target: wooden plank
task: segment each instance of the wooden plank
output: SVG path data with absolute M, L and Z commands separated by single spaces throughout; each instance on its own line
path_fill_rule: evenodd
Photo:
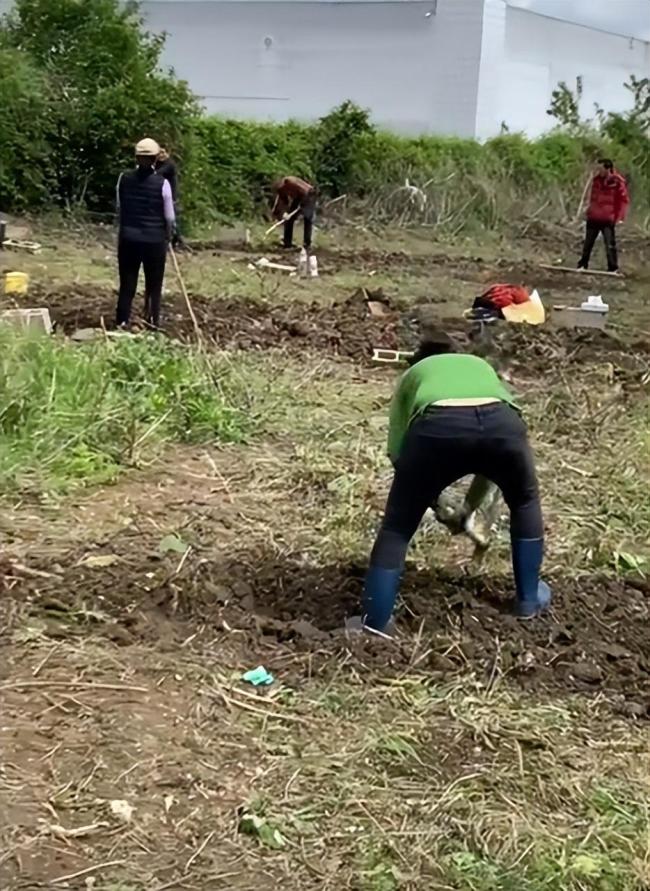
M 549 264 L 539 264 L 540 268 L 549 270 L 573 273 L 584 276 L 588 275 L 605 276 L 620 278 L 624 277 L 623 273 L 617 272 L 612 272 L 601 270 L 596 270 L 580 269 L 573 267 L 560 266 Z

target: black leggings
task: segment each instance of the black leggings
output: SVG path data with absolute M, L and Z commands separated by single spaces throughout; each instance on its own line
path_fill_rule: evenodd
M 160 307 L 166 260 L 167 246 L 165 241 L 157 243 L 142 243 L 121 239 L 118 245 L 118 260 L 120 284 L 116 316 L 116 325 L 129 324 L 132 303 L 136 293 L 140 268 L 142 265 L 145 281 L 145 318 L 150 325 L 157 328 L 160 322 Z
M 515 539 L 543 539 L 543 523 L 533 456 L 528 440 L 526 427 L 518 412 L 504 402 L 473 407 L 432 407 L 412 423 L 398 459 L 382 525 L 372 551 L 371 564 L 388 569 L 396 569 L 402 567 L 408 546 L 427 508 L 435 503 L 444 489 L 465 475 L 480 474 L 498 485 L 510 510 L 511 536 Z
M 300 208 L 299 212 L 285 222 L 284 227 L 284 246 L 290 248 L 293 243 L 293 236 L 294 224 L 296 217 L 302 213 L 303 219 L 303 242 L 306 249 L 311 248 L 316 198 L 315 193 L 312 192 L 303 199 L 295 199 L 289 210 L 289 214 Z
M 618 258 L 615 229 L 615 224 L 595 221 L 587 221 L 584 241 L 582 255 L 578 264 L 580 268 L 588 268 L 592 251 L 599 233 L 602 233 L 606 251 L 608 270 L 611 272 L 618 270 Z

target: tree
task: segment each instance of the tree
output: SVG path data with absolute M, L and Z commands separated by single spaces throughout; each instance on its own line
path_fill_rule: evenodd
M 45 203 L 51 197 L 52 171 L 50 163 L 49 142 L 51 130 L 47 81 L 28 55 L 17 50 L 0 48 L 0 208 L 14 208 L 22 209 Z
M 376 133 L 370 120 L 368 111 L 360 108 L 348 100 L 320 119 L 315 135 L 316 143 L 315 168 L 319 187 L 327 194 L 338 196 L 357 185 L 354 175 L 359 168 L 359 147 L 362 137 Z
M 146 134 L 182 149 L 183 136 L 198 108 L 186 84 L 159 66 L 165 37 L 147 34 L 135 3 L 122 4 L 117 0 L 17 0 L 14 10 L 4 22 L 3 43 L 27 55 L 46 79 L 49 108 L 51 161 L 58 200 L 68 206 L 84 201 L 91 206 L 106 207 L 112 196 L 119 169 L 131 161 L 132 145 Z
M 569 127 L 576 127 L 580 124 L 579 103 L 579 96 L 571 91 L 565 81 L 560 81 L 556 89 L 552 91 L 551 104 L 545 113 L 557 119 L 561 125 Z

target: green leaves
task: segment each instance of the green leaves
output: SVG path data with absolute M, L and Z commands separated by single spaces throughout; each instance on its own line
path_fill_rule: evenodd
M 265 818 L 251 813 L 245 813 L 240 820 L 239 828 L 242 833 L 255 837 L 264 846 L 273 849 L 279 849 L 285 846 L 285 839 L 277 828 Z
M 180 554 L 184 554 L 187 550 L 188 546 L 184 541 L 174 534 L 169 534 L 162 539 L 159 545 L 159 549 L 161 553 L 165 553 L 172 552 Z
M 617 573 L 622 574 L 630 573 L 644 576 L 648 565 L 648 558 L 625 551 L 617 550 L 613 556 L 613 564 Z
M 115 184 L 120 170 L 132 164 L 132 145 L 147 132 L 179 149 L 198 106 L 187 86 L 170 74 L 161 71 L 159 62 L 165 38 L 146 33 L 132 3 L 125 5 L 117 0 L 17 0 L 14 10 L 0 31 L 1 43 L 21 56 L 21 66 L 17 74 L 15 65 L 0 64 L 0 149 L 13 133 L 6 111 L 2 99 L 10 83 L 18 78 L 22 92 L 28 91 L 36 113 L 27 121 L 14 121 L 15 145 L 13 153 L 0 155 L 15 182 L 5 175 L 6 185 L 0 180 L 0 202 L 6 206 L 37 203 L 52 196 L 43 189 L 32 189 L 28 203 L 23 197 L 18 178 L 23 175 L 25 145 L 31 146 L 33 130 L 46 142 L 53 160 L 50 180 L 51 194 L 67 205 L 81 202 L 112 209 Z M 42 85 L 38 101 L 31 98 L 32 86 L 38 79 Z M 9 113 L 14 116 L 16 108 L 10 104 Z

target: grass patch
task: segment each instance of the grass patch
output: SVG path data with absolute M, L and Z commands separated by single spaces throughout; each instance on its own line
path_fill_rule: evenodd
M 470 891 L 637 891 L 647 888 L 648 829 L 647 780 L 642 762 L 645 749 L 644 733 L 575 698 L 550 702 L 505 690 L 494 692 L 468 677 L 453 685 L 433 685 L 425 677 L 409 676 L 402 679 L 353 687 L 343 681 L 295 705 L 309 726 L 291 733 L 295 750 L 281 750 L 274 741 L 285 738 L 286 728 L 262 731 L 263 745 L 274 766 L 256 785 L 257 800 L 248 807 L 263 818 L 264 826 L 281 827 L 284 840 L 282 855 L 265 844 L 246 845 L 250 857 L 267 868 L 289 856 L 293 870 L 306 882 L 305 868 L 338 886 L 370 891 L 419 888 Z
M 124 338 L 74 346 L 64 340 L 0 332 L 0 483 L 6 490 L 61 491 L 77 486 L 112 481 L 123 468 L 151 458 L 162 442 L 242 441 L 250 427 L 246 413 L 234 404 L 240 390 L 224 359 L 207 358 L 173 342 L 154 337 Z

